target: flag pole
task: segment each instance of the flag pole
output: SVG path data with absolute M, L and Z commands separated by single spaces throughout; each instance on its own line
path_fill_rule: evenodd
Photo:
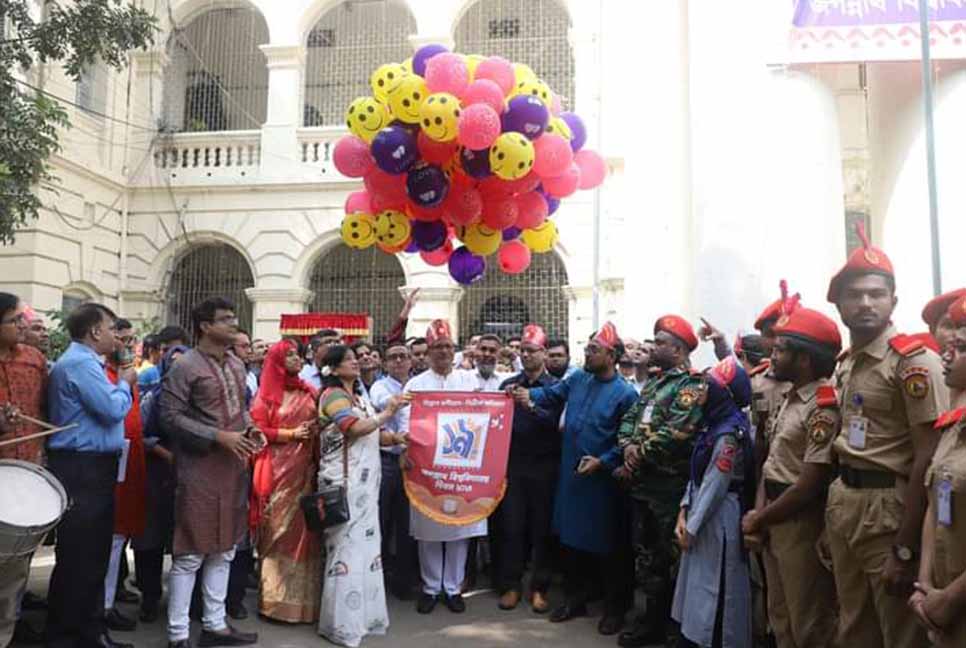
M 932 268 L 932 282 L 934 295 L 942 294 L 941 262 L 939 238 L 938 199 L 937 190 L 933 103 L 932 66 L 931 63 L 928 0 L 919 0 L 919 14 L 920 22 L 922 79 L 927 163 L 930 231 Z

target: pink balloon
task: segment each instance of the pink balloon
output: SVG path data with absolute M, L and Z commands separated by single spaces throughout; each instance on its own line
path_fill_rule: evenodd
M 357 191 L 349 194 L 345 203 L 345 213 L 350 214 L 359 212 L 373 214 L 373 208 L 370 194 L 366 191 Z
M 498 252 L 498 261 L 501 269 L 508 274 L 518 274 L 526 270 L 529 266 L 531 262 L 531 251 L 524 243 L 518 240 L 514 240 L 503 243 Z
M 398 199 L 404 202 L 407 197 L 406 184 L 406 174 L 392 175 L 383 171 L 374 165 L 363 178 L 364 185 L 371 195 L 379 194 L 387 198 L 394 199 Z
M 461 96 L 461 100 L 465 106 L 469 106 L 477 104 L 484 104 L 490 106 L 497 114 L 502 114 L 506 108 L 503 91 L 499 85 L 493 81 L 488 79 L 477 79 L 470 84 Z
M 406 206 L 406 200 L 398 197 L 389 196 L 383 193 L 376 192 L 371 194 L 372 213 L 374 214 L 387 209 L 392 209 L 398 211 L 404 211 Z
M 479 191 L 471 187 L 458 188 L 451 185 L 450 191 L 444 202 L 444 207 L 448 214 L 450 222 L 455 225 L 467 225 L 479 220 L 483 209 L 483 200 Z
M 463 109 L 458 120 L 458 142 L 471 150 L 480 150 L 489 148 L 501 134 L 501 121 L 498 113 L 486 104 L 474 104 Z
M 423 160 L 430 163 L 441 165 L 450 161 L 458 149 L 459 145 L 456 141 L 442 142 L 438 142 L 428 137 L 424 131 L 420 130 L 417 136 L 417 146 Z
M 533 172 L 542 178 L 550 178 L 562 175 L 573 162 L 573 151 L 568 141 L 561 136 L 554 134 L 544 134 L 533 142 L 535 153 Z
M 336 142 L 333 153 L 333 162 L 337 170 L 344 176 L 354 178 L 363 177 L 373 168 L 375 163 L 369 150 L 369 145 L 359 138 L 353 135 L 346 135 Z
M 538 192 L 533 191 L 516 196 L 516 200 L 518 209 L 518 217 L 515 226 L 521 229 L 535 229 L 544 223 L 548 215 L 549 207 L 545 198 Z
M 469 84 L 469 72 L 464 59 L 456 53 L 445 52 L 435 55 L 427 61 L 424 76 L 428 90 L 432 93 L 449 93 L 457 96 L 463 93 Z
M 513 90 L 515 83 L 515 73 L 511 62 L 499 56 L 494 56 L 481 61 L 477 66 L 474 78 L 478 80 L 481 79 L 487 79 L 496 83 L 500 88 L 504 95 L 508 94 Z
M 577 190 L 580 180 L 580 171 L 576 164 L 572 164 L 562 175 L 551 178 L 545 178 L 542 183 L 544 190 L 551 196 L 555 198 L 564 198 L 570 196 Z
M 518 207 L 515 199 L 511 197 L 505 198 L 492 198 L 484 203 L 483 207 L 482 222 L 491 229 L 499 231 L 515 225 L 518 217 Z
M 580 190 L 592 189 L 602 184 L 607 174 L 607 166 L 604 160 L 597 152 L 587 149 L 583 149 L 574 154 L 574 163 L 580 171 L 580 181 L 578 185 Z
M 431 251 L 420 251 L 420 255 L 424 262 L 431 266 L 441 266 L 447 264 L 452 253 L 453 249 L 452 241 L 448 239 L 441 248 Z

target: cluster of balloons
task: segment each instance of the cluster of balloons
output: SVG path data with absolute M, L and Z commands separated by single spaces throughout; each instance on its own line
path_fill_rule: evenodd
M 341 232 L 344 243 L 359 250 L 375 245 L 385 253 L 418 252 L 426 263 L 435 266 L 447 265 L 452 278 L 463 285 L 483 278 L 487 257 L 496 254 L 501 271 L 515 275 L 529 268 L 532 253 L 550 253 L 558 238 L 557 225 L 548 218 L 558 209 L 560 201 L 580 189 L 591 189 L 603 183 L 607 165 L 598 153 L 584 148 L 588 133 L 576 113 L 562 111 L 560 99 L 528 66 L 498 57 L 457 54 L 440 45 L 426 45 L 404 63 L 386 63 L 375 70 L 369 80 L 374 95 L 355 99 L 347 109 L 346 120 L 351 133 L 338 141 L 332 154 L 335 166 L 344 176 L 363 179 L 365 190 L 353 193 L 347 198 Z

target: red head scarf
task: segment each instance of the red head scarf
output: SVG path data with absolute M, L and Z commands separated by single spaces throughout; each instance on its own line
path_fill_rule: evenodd
M 264 360 L 257 398 L 272 406 L 277 407 L 281 404 L 286 390 L 295 390 L 300 389 L 311 393 L 311 388 L 296 375 L 288 374 L 285 365 L 285 358 L 289 351 L 297 348 L 293 340 L 282 340 L 271 347 Z

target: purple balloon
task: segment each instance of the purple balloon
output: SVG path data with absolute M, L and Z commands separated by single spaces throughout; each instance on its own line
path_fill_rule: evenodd
M 409 171 L 406 182 L 407 192 L 411 200 L 417 205 L 423 207 L 433 207 L 439 205 L 445 198 L 449 189 L 449 181 L 445 174 L 437 165 L 423 165 L 416 167 Z
M 411 231 L 412 241 L 417 245 L 420 250 L 428 252 L 435 250 L 443 246 L 447 238 L 448 232 L 445 224 L 440 221 L 413 221 Z
M 417 50 L 412 59 L 412 68 L 414 73 L 420 76 L 425 76 L 426 64 L 429 59 L 438 54 L 451 51 L 443 45 L 435 44 L 428 44 Z
M 461 165 L 466 173 L 472 177 L 480 179 L 493 175 L 490 169 L 489 156 L 489 149 L 473 150 L 463 147 L 460 152 Z
M 578 151 L 585 145 L 587 138 L 587 130 L 581 118 L 574 113 L 565 111 L 560 113 L 559 117 L 567 124 L 571 131 L 572 137 L 570 141 L 571 147 L 574 152 Z
M 419 251 L 419 248 L 415 240 L 410 240 L 410 242 L 406 248 L 404 252 L 411 253 L 415 253 Z
M 509 241 L 517 239 L 520 235 L 522 231 L 520 228 L 514 227 L 510 227 L 502 230 L 502 237 L 503 241 Z
M 387 126 L 377 133 L 371 144 L 371 153 L 378 167 L 389 174 L 396 175 L 404 173 L 410 169 L 418 158 L 419 154 L 416 138 L 409 130 L 395 126 Z
M 547 203 L 548 207 L 548 216 L 554 214 L 559 208 L 561 201 L 560 199 L 549 195 L 543 188 L 542 185 L 537 187 L 536 191 L 537 191 L 543 196 Z
M 509 101 L 507 109 L 501 117 L 502 125 L 502 132 L 518 132 L 533 140 L 540 136 L 546 128 L 550 117 L 550 113 L 544 104 L 536 97 L 532 95 L 518 95 Z
M 448 262 L 448 268 L 451 276 L 454 280 L 463 285 L 469 285 L 481 279 L 486 269 L 486 262 L 484 257 L 476 255 L 471 252 L 465 247 L 459 247 L 453 251 Z

